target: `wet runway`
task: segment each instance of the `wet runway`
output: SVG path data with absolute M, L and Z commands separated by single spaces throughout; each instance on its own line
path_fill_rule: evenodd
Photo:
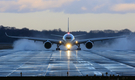
M 77 50 L 71 51 L 67 51 L 63 50 L 59 51 L 50 50 L 46 51 L 23 51 L 5 50 L 0 50 L 0 76 L 5 76 L 3 77 L 10 76 L 20 76 L 20 72 L 22 72 L 22 76 L 68 76 L 84 76 L 88 75 L 90 76 L 94 76 L 94 74 L 98 76 L 102 76 L 102 74 L 107 75 L 105 74 L 107 71 L 108 75 L 107 73 L 108 76 L 113 75 L 118 76 L 116 75 L 123 76 L 135 76 L 135 51 L 114 50 L 87 50 L 75 51 Z M 68 71 L 68 75 L 67 73 Z

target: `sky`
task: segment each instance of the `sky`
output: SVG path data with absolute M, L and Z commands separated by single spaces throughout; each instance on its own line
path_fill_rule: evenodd
M 134 32 L 135 30 L 135 0 L 0 0 L 0 25 L 6 26 L 15 27 L 20 29 L 25 27 L 31 29 L 43 31 L 41 30 L 50 30 L 62 28 L 60 30 L 67 31 L 68 22 L 68 18 L 69 16 L 69 21 L 70 31 L 85 31 L 89 32 L 91 30 L 105 30 L 109 29 L 114 30 L 119 30 L 126 29 L 126 28 Z

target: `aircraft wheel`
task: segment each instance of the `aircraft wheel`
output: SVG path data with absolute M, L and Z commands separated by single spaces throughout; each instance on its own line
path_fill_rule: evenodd
M 60 48 L 56 48 L 56 50 L 60 50 Z
M 71 49 L 66 49 L 69 50 Z
M 77 50 L 81 50 L 81 48 L 77 48 Z

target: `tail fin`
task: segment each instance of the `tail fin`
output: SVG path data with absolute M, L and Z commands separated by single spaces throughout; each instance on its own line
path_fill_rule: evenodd
M 68 33 L 69 31 L 69 17 L 68 19 Z

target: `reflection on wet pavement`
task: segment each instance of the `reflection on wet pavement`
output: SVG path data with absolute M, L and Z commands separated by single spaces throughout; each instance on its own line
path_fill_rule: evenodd
M 119 51 L 113 50 L 109 51 L 109 50 L 104 51 L 98 50 L 100 51 L 95 50 L 75 51 L 34 51 L 21 51 L 5 50 L 1 50 L 0 53 L 0 76 L 20 76 L 20 72 L 22 72 L 22 76 L 86 76 L 86 75 L 90 76 L 94 76 L 94 74 L 98 76 L 102 76 L 102 74 L 106 75 L 106 71 L 108 76 L 113 75 L 118 76 L 116 75 L 123 76 L 134 76 L 135 74 L 135 57 L 135 51 Z M 68 71 L 68 75 L 67 73 Z

